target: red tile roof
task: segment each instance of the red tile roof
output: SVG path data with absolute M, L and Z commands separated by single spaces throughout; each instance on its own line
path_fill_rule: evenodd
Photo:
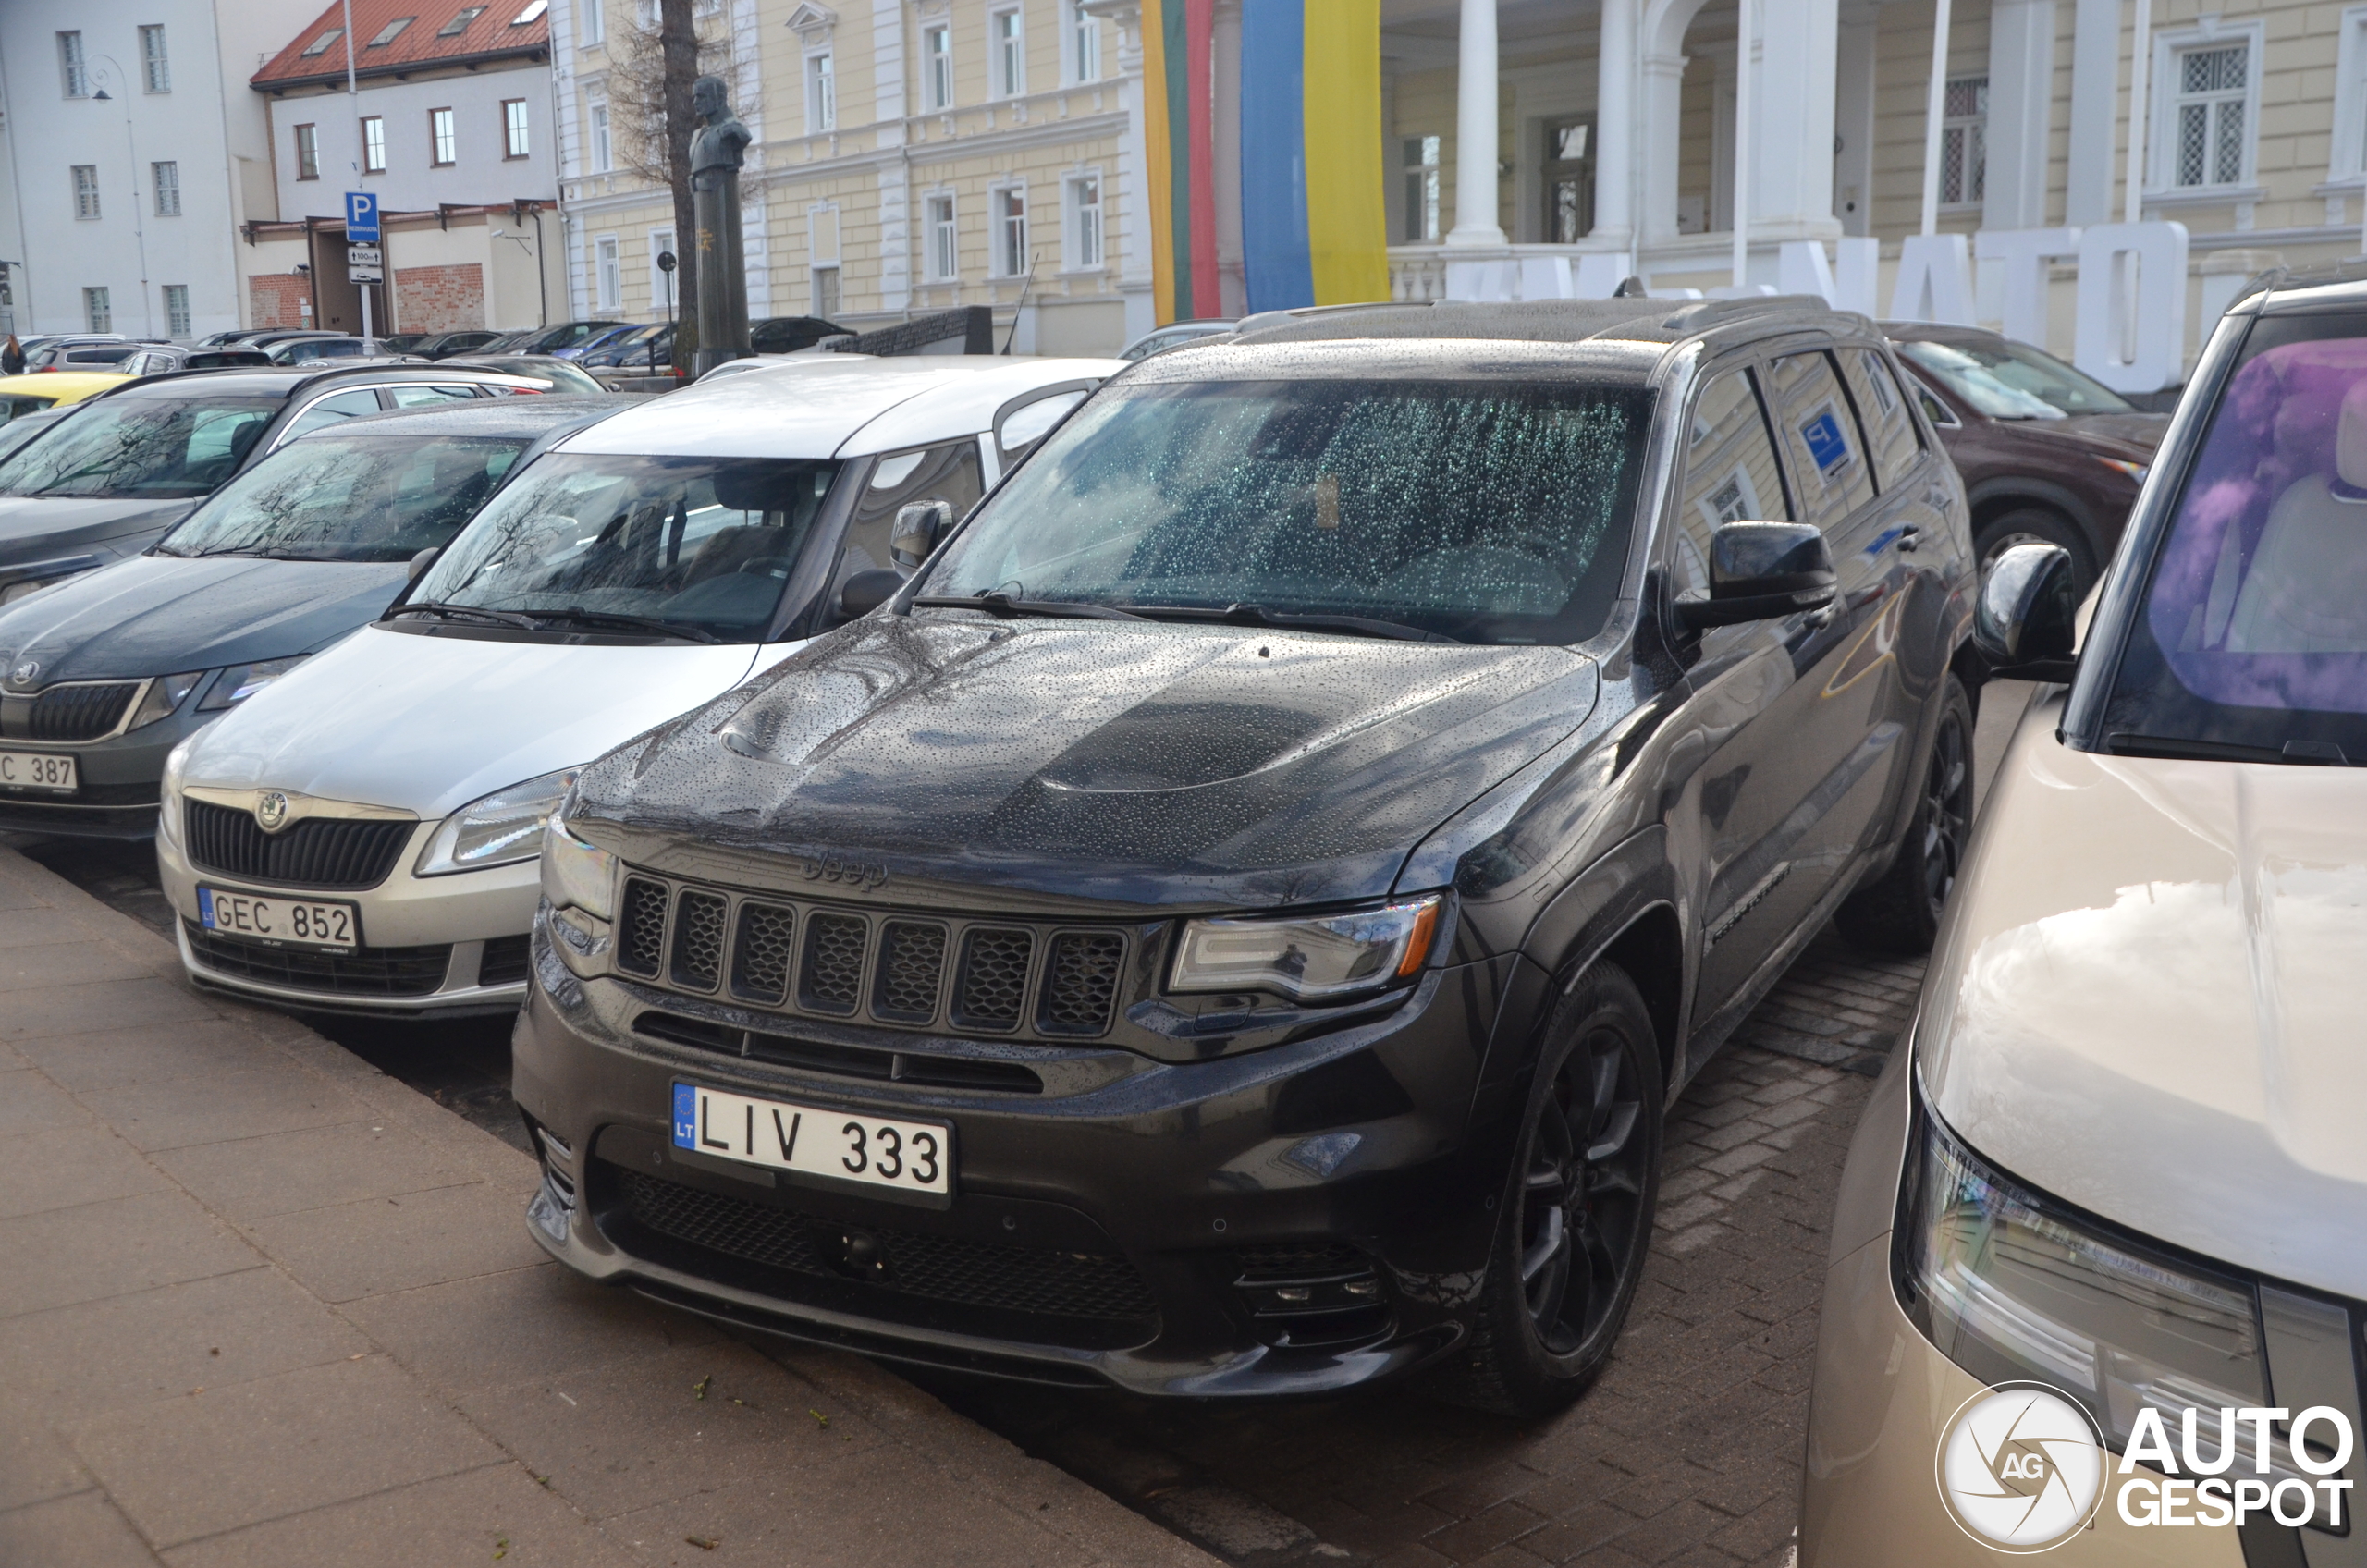
M 368 77 L 466 61 L 548 53 L 547 0 L 350 0 L 351 26 L 362 45 L 355 55 L 357 76 Z M 344 80 L 349 42 L 340 31 L 345 25 L 345 6 L 335 0 L 250 80 L 258 89 Z M 371 43 L 405 18 L 410 19 L 391 38 L 374 47 Z M 472 11 L 477 12 L 451 33 L 444 31 Z M 325 42 L 318 53 L 306 53 Z

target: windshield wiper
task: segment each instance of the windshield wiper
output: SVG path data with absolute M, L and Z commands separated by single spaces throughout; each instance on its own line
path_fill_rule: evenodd
M 2177 760 L 2201 760 L 2312 766 L 2354 766 L 2337 743 L 2324 741 L 2288 741 L 2281 747 L 2139 734 L 2131 732 L 2113 732 L 2106 737 L 2106 749 L 2110 754 Z
M 535 621 L 523 615 L 502 611 L 453 605 L 438 602 L 414 602 L 397 606 L 388 613 L 390 618 L 411 614 L 419 614 L 456 619 L 473 619 L 526 630 L 540 630 Z
M 1135 606 L 1134 613 L 1154 619 L 1184 619 L 1294 630 L 1329 631 L 1384 639 L 1450 643 L 1455 641 L 1433 631 L 1387 619 L 1340 614 L 1273 612 L 1253 603 L 1236 603 L 1221 608 L 1178 606 Z
M 530 618 L 530 623 L 547 622 L 573 623 L 591 626 L 608 625 L 652 631 L 659 635 L 713 644 L 722 643 L 721 639 L 697 627 L 654 618 L 625 613 L 590 610 L 579 606 L 559 610 L 535 610 L 520 612 L 522 618 Z
M 1004 619 L 1034 617 L 1115 619 L 1139 619 L 1145 618 L 1135 612 L 1089 602 L 1022 599 L 993 592 L 983 592 L 974 595 L 919 595 L 911 602 L 914 607 L 952 607 L 980 609 Z

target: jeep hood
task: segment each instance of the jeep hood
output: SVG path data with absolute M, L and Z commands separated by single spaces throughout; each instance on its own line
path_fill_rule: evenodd
M 91 551 L 113 558 L 141 548 L 194 508 L 202 496 L 166 500 L 80 497 L 0 496 L 0 566 L 8 566 Z
M 229 557 L 197 560 L 142 554 L 32 597 L 0 613 L 0 668 L 30 656 L 41 662 L 43 682 L 72 679 L 141 677 L 216 668 L 303 653 L 366 623 L 383 611 L 406 580 L 404 564 L 279 561 Z
M 1023 889 L 1048 897 L 1137 906 L 1253 907 L 1381 896 L 1412 847 L 1441 821 L 1579 727 L 1597 698 L 1593 664 L 1565 648 L 1466 646 L 1197 625 L 926 616 L 871 618 L 822 640 L 729 698 L 606 759 L 582 781 L 577 820 L 616 822 L 636 854 L 663 854 L 688 842 L 778 855 L 855 857 L 900 879 Z
M 2367 963 L 2367 773 L 2356 769 L 2112 757 L 2072 751 L 2054 740 L 2059 697 L 2030 713 L 2004 760 L 1927 985 L 1918 1039 L 1920 1071 L 1936 1112 L 1983 1155 L 2029 1183 L 2153 1237 L 2280 1279 L 2355 1297 L 2367 1294 L 2367 1047 L 2361 1043 L 2356 996 Z

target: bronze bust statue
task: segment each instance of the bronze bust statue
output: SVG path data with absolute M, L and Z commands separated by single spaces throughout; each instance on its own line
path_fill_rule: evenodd
M 693 85 L 693 104 L 701 123 L 690 144 L 691 180 L 697 258 L 694 369 L 700 373 L 750 351 L 739 177 L 751 132 L 729 107 L 723 79 L 712 75 L 700 77 Z
M 753 136 L 727 104 L 725 84 L 720 78 L 710 75 L 698 78 L 693 89 L 693 109 L 701 123 L 689 146 L 693 189 L 720 189 L 725 173 L 735 173 L 742 167 L 744 152 Z

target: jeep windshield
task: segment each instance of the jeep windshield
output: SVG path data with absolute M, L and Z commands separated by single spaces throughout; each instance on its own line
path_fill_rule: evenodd
M 108 398 L 92 402 L 40 440 L 0 463 L 0 496 L 169 499 L 202 497 L 230 477 L 284 405 L 279 398 L 237 397 L 167 398 L 144 396 Z
M 2367 765 L 2367 317 L 2349 313 L 2263 318 L 2255 324 L 2216 405 L 2151 568 L 2105 700 L 2100 739 L 2106 749 L 2123 753 Z
M 494 488 L 528 442 L 528 436 L 420 438 L 380 434 L 366 436 L 321 435 L 292 443 L 225 486 L 155 547 L 159 555 L 184 557 L 237 555 L 287 559 L 395 562 L 448 544 Z
M 1619 586 L 1652 400 L 1647 392 L 1576 383 L 1311 380 L 1161 383 L 1109 388 L 1088 402 L 992 496 L 926 574 L 919 594 L 926 605 L 976 598 L 987 609 L 1089 606 L 1157 619 L 1226 619 L 1350 634 L 1427 635 L 1470 643 L 1576 643 L 1600 631 Z
M 836 462 L 790 459 L 552 454 L 536 461 L 495 497 L 424 574 L 408 601 L 392 614 L 630 634 L 632 630 L 700 641 L 759 641 L 774 617 L 839 469 Z

